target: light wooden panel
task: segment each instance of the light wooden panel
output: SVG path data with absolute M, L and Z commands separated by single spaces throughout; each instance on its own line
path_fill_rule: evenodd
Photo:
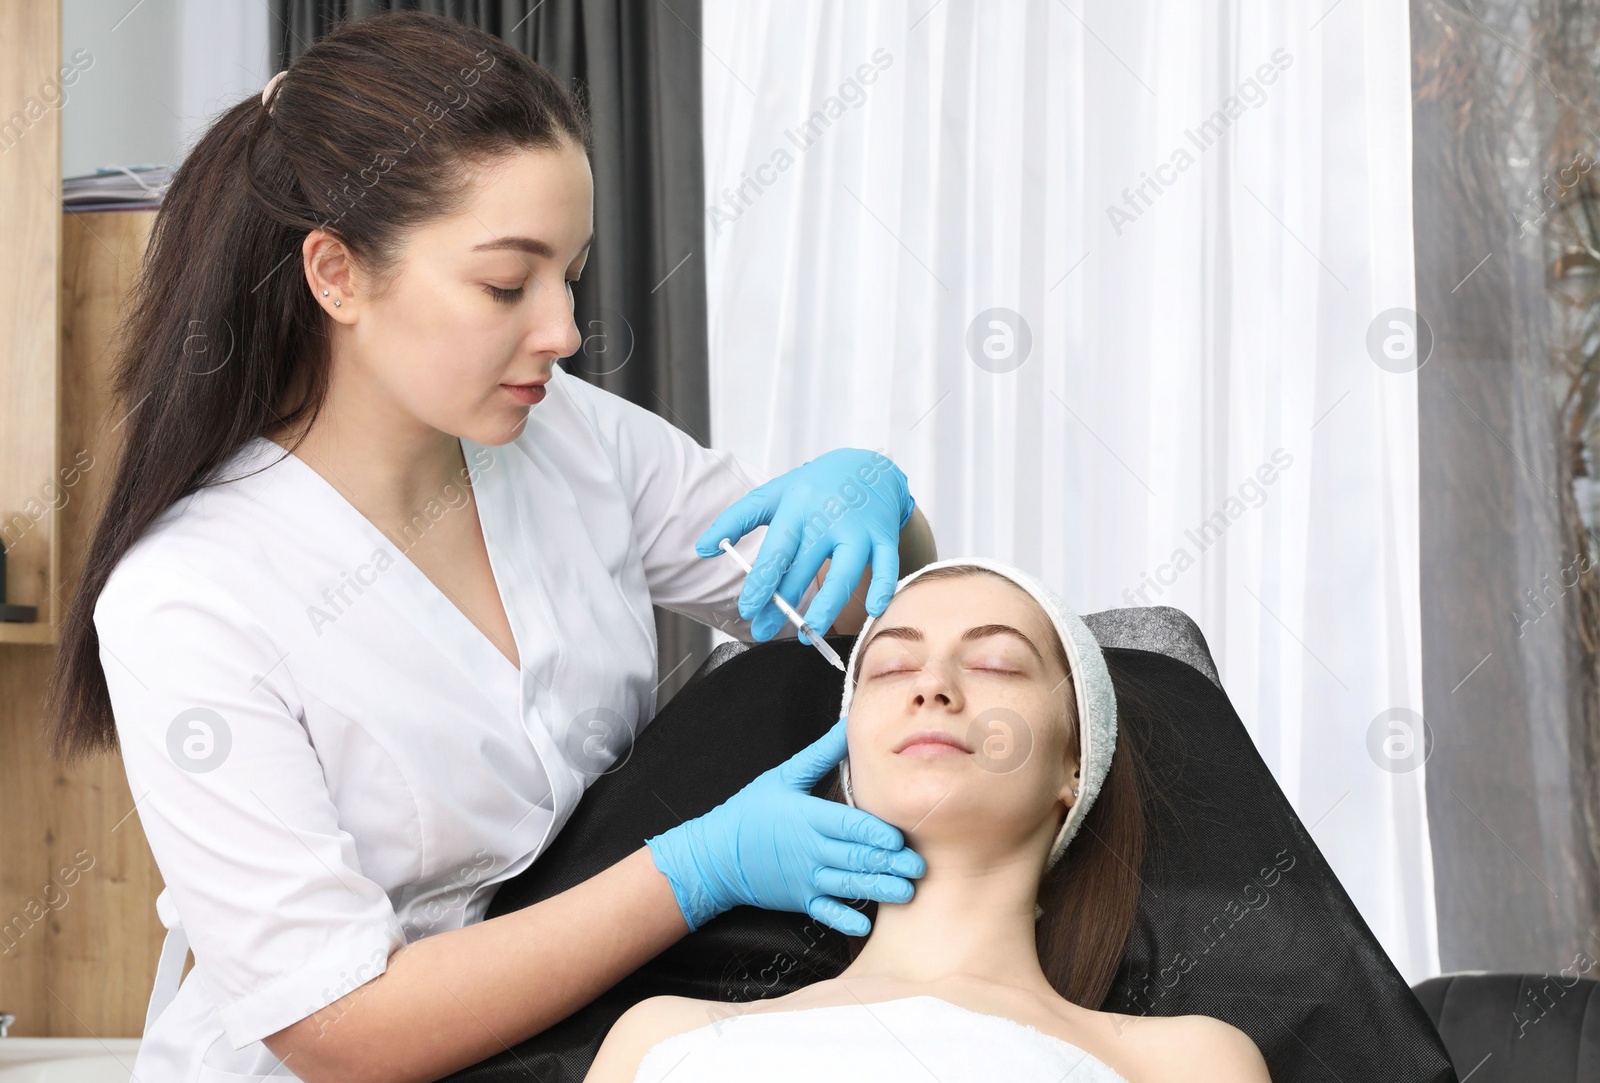
M 9 602 L 41 606 L 48 618 L 54 525 L 49 516 L 14 521 L 55 471 L 57 428 L 57 293 L 60 240 L 60 117 L 43 99 L 60 65 L 61 37 L 58 0 L 3 0 L 0 4 L 0 270 L 0 542 L 8 551 Z M 37 751 L 37 705 L 49 652 L 45 647 L 0 645 L 0 924 L 0 1009 L 19 1016 L 15 1034 L 40 1033 L 48 1025 L 44 937 L 50 916 L 47 904 L 30 905 L 48 884 L 50 855 L 44 841 L 49 784 Z M 8 625 L 0 639 L 40 641 L 47 627 Z
M 55 646 L 0 646 L 0 934 L 0 1009 L 18 1015 L 13 1034 L 65 1037 L 134 1037 L 140 1033 L 163 931 L 153 912 L 161 881 L 143 836 L 119 757 L 103 756 L 66 767 L 51 760 L 43 743 L 40 705 Z M 51 522 L 59 534 L 58 596 L 70 598 L 108 484 L 123 430 L 109 396 L 113 334 L 154 222 L 153 211 L 66 215 L 62 232 L 59 427 L 52 443 L 57 487 Z
M 103 756 L 67 769 L 51 770 L 49 864 L 60 880 L 61 870 L 87 867 L 70 902 L 58 911 L 46 942 L 47 1031 L 54 1036 L 136 1036 L 140 1033 L 163 931 L 153 909 L 161 883 L 139 823 L 119 757 Z M 58 476 L 65 501 L 56 514 L 60 540 L 61 599 L 71 598 L 126 426 L 110 398 L 113 334 L 154 224 L 154 211 L 64 215 L 62 262 L 61 423 Z
M 39 734 L 39 702 L 54 649 L 35 646 L 0 646 L 0 800 L 0 1010 L 17 1015 L 12 1035 L 47 1035 L 49 1022 L 46 958 L 49 923 L 54 916 L 44 895 L 51 880 L 48 807 L 52 788 Z
M 40 620 L 50 619 L 53 599 L 50 589 L 57 553 L 55 525 L 41 496 L 55 475 L 57 407 L 57 290 L 59 281 L 61 138 L 59 103 L 63 100 L 59 77 L 62 53 L 59 0 L 5 0 L 0 5 L 0 213 L 0 421 L 0 541 L 7 550 L 8 600 L 13 603 L 40 607 Z M 38 628 L 6 632 L 6 637 L 39 637 Z

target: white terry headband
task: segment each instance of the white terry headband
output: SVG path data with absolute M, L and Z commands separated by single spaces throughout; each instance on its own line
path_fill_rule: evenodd
M 1050 618 L 1065 649 L 1075 691 L 1080 744 L 1079 755 L 1080 794 L 1070 808 L 1050 852 L 1046 871 L 1059 861 L 1099 793 L 1108 772 L 1117 737 L 1116 704 L 1112 682 L 1100 645 L 1081 618 L 1054 592 L 1030 574 L 1014 566 L 985 558 L 956 558 L 933 562 L 902 578 L 896 586 L 896 595 L 924 573 L 943 567 L 974 566 L 997 573 L 1028 592 Z M 855 640 L 848 663 L 839 718 L 848 717 L 859 655 L 877 618 L 869 616 Z M 855 807 L 850 787 L 848 754 L 840 764 L 840 777 L 847 803 Z

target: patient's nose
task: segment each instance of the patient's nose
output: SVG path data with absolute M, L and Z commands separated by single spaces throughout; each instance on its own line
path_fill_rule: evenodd
M 931 660 L 919 669 L 911 687 L 914 706 L 931 705 L 937 707 L 958 710 L 962 707 L 963 701 L 958 682 L 951 680 L 946 664 Z

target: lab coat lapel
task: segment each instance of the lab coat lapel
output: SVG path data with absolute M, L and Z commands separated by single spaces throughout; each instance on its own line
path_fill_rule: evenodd
M 284 456 L 282 467 L 297 479 L 294 492 L 303 499 L 308 520 L 327 531 L 329 544 L 336 549 L 346 571 L 340 577 L 347 587 L 325 589 L 310 619 L 334 621 L 365 589 L 375 589 L 398 598 L 395 607 L 468 681 L 509 717 L 520 717 L 520 682 L 518 672 L 476 625 L 418 568 L 404 552 L 410 542 L 391 540 L 312 467 L 274 443 L 259 437 L 271 459 Z M 425 510 L 419 521 L 431 525 L 445 514 L 465 514 L 467 507 L 451 508 L 442 502 L 431 513 Z M 509 612 L 513 600 L 502 598 Z
M 551 777 L 556 800 L 552 831 L 559 831 L 593 779 L 627 762 L 637 730 L 650 716 L 657 670 L 654 615 L 649 605 L 637 606 L 631 598 L 648 595 L 635 549 L 630 509 L 608 456 L 590 449 L 556 426 L 559 417 L 534 411 L 524 438 L 496 447 L 463 440 L 493 567 L 501 583 L 521 653 L 524 724 Z
M 587 668 L 570 651 L 574 638 L 590 640 L 590 610 L 583 595 L 552 597 L 554 590 L 572 591 L 595 578 L 575 564 L 593 544 L 569 481 L 556 466 L 516 444 L 484 445 L 462 440 L 478 504 L 478 517 L 496 577 L 507 600 L 506 617 L 517 634 L 518 656 L 522 661 L 522 724 L 546 768 L 556 800 L 549 837 L 560 831 L 590 783 L 572 759 L 583 751 L 570 746 L 587 736 L 587 729 L 574 729 L 573 721 L 616 689 L 597 689 L 586 681 Z
M 515 486 L 528 484 L 515 468 L 527 465 L 513 445 L 489 446 L 462 439 L 462 448 L 467 462 L 490 561 L 506 607 L 506 616 L 515 634 L 520 662 L 517 716 L 549 775 L 555 805 L 549 838 L 559 831 L 587 788 L 565 757 L 555 720 L 567 717 L 559 679 L 566 651 L 554 606 L 540 576 L 522 567 L 525 560 L 538 559 L 544 579 L 559 583 L 573 576 L 564 551 L 578 539 L 555 528 L 556 516 L 545 522 L 544 544 L 536 545 L 536 534 L 520 521 Z M 549 494 L 541 490 L 538 497 L 546 502 L 542 510 L 550 511 Z M 534 493 L 522 493 L 523 501 L 535 500 Z M 501 876 L 515 875 L 515 865 Z

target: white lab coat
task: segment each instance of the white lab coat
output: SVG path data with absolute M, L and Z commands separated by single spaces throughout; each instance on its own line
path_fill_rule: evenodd
M 720 511 L 768 477 L 729 455 L 704 449 L 666 420 L 558 369 L 517 440 L 494 448 L 462 440 L 489 555 L 522 663 L 520 672 L 409 559 L 308 464 L 259 438 L 221 471 L 226 483 L 202 489 L 171 506 L 113 569 L 93 616 L 135 806 L 166 885 L 156 908 L 168 932 L 135 1071 L 138 1079 L 168 1083 L 295 1078 L 259 1040 L 319 1010 L 386 970 L 387 956 L 404 943 L 482 919 L 496 885 L 528 867 L 562 828 L 590 781 L 623 764 L 632 735 L 654 715 L 657 673 L 652 601 L 749 640 L 735 603 L 746 574 L 728 557 L 699 558 L 692 543 Z M 470 513 L 459 492 L 419 510 L 414 537 L 444 515 Z M 752 562 L 765 528 L 738 543 Z M 177 988 L 186 948 L 196 964 Z

